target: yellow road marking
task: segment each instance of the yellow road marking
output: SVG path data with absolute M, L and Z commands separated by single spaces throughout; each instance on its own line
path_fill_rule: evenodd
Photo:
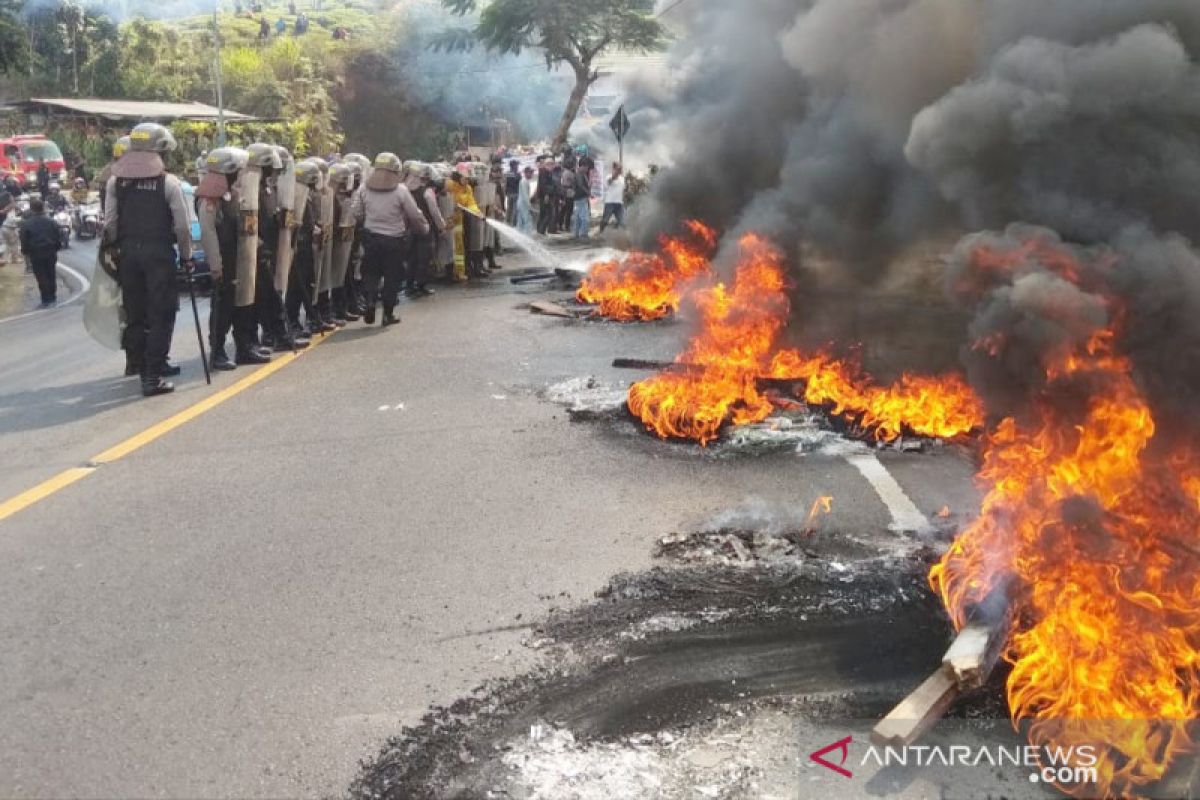
M 210 410 L 270 376 L 316 346 L 331 334 L 314 336 L 307 350 L 285 354 L 260 367 L 252 373 L 162 421 L 106 450 L 88 461 L 90 466 L 70 468 L 11 498 L 0 504 L 0 522 L 9 517 L 93 473 L 99 465 L 113 462 L 143 447 Z
M 0 521 L 9 517 L 85 477 L 96 470 L 92 467 L 78 467 L 68 469 L 46 480 L 34 487 L 11 498 L 0 505 Z

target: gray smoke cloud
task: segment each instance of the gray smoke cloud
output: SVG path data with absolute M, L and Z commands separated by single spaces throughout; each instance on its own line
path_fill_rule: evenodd
M 1121 307 L 1121 347 L 1132 355 L 1155 403 L 1182 419 L 1200 384 L 1200 303 L 1194 242 L 1200 233 L 1200 2 L 1176 0 L 754 0 L 741 3 L 693 0 L 688 30 L 670 56 L 675 83 L 666 89 L 635 88 L 629 104 L 645 122 L 639 147 L 670 155 L 669 166 L 639 214 L 637 236 L 643 244 L 694 215 L 724 230 L 726 251 L 744 229 L 766 233 L 792 256 L 798 284 L 805 285 L 802 252 L 833 261 L 846 279 L 876 287 L 905 250 L 928 241 L 954 241 L 971 230 L 996 229 L 989 247 L 1017 247 L 1044 240 L 1086 264 L 1117 263 L 1106 273 L 1084 268 L 1081 283 L 1033 263 L 1002 280 L 963 266 L 978 239 L 966 239 L 950 263 L 952 301 L 977 312 L 971 338 L 1004 334 L 1008 343 L 998 358 L 967 348 L 966 365 L 997 413 L 1009 413 L 1037 387 L 1041 364 L 1055 348 L 1077 343 Z
M 1174 29 L 1147 23 L 1095 44 L 1073 45 L 1027 37 L 997 54 L 985 73 L 921 111 L 913 121 L 905 152 L 910 162 L 935 180 L 942 194 L 957 205 L 969 228 L 997 226 L 1019 218 L 1045 225 L 1076 241 L 1102 241 L 1132 224 L 1195 235 L 1200 232 L 1200 135 L 1200 77 L 1189 51 Z
M 1149 399 L 1159 425 L 1171 437 L 1197 435 L 1195 411 L 1200 392 L 1200 258 L 1187 239 L 1177 234 L 1159 235 L 1142 228 L 1125 228 L 1111 243 L 1085 246 L 1066 242 L 1055 230 L 1017 223 L 1000 232 L 983 232 L 963 238 L 953 253 L 947 275 L 949 292 L 975 313 L 961 356 L 971 382 L 995 416 L 1020 415 L 1030 398 L 1041 396 L 1047 380 L 1046 366 L 1080 350 L 1099 330 L 1114 330 L 1118 350 L 1132 359 L 1140 384 Z

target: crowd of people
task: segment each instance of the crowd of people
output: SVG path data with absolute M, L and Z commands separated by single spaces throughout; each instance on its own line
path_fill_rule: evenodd
M 536 211 L 536 231 L 543 236 L 568 231 L 577 241 L 590 239 L 591 201 L 598 196 L 603 198 L 605 207 L 600 227 L 602 233 L 613 220 L 618 228 L 623 226 L 626 184 L 621 164 L 614 162 L 610 175 L 602 178 L 593 159 L 587 155 L 577 156 L 568 150 L 560 159 L 550 155 L 538 156 L 535 169 L 527 167 L 516 186 L 518 214 L 512 223 L 525 232 L 532 230 Z M 528 217 L 518 215 L 523 206 Z M 516 161 L 509 168 L 516 170 Z
M 126 376 L 140 375 L 145 396 L 173 391 L 169 378 L 180 370 L 168 361 L 177 306 L 177 264 L 189 275 L 194 270 L 192 220 L 198 219 L 201 245 L 213 284 L 207 339 L 209 366 L 218 372 L 270 361 L 272 353 L 307 348 L 313 337 L 358 321 L 387 327 L 400 322 L 396 310 L 401 293 L 415 300 L 434 294 L 433 282 L 461 283 L 485 278 L 500 267 L 501 233 L 488 220 L 504 221 L 525 234 L 569 232 L 580 241 L 589 237 L 592 198 L 605 199 L 601 231 L 612 221 L 623 225 L 625 181 L 619 163 L 602 179 L 593 160 L 585 155 L 540 156 L 523 168 L 518 160 L 481 162 L 467 155 L 437 164 L 406 161 L 387 151 L 370 159 L 358 153 L 297 160 L 282 146 L 264 143 L 215 149 L 196 160 L 197 183 L 191 200 L 180 178 L 168 172 L 163 158 L 177 146 L 167 127 L 143 122 L 114 144 L 112 161 L 99 175 L 102 220 L 101 263 L 120 283 L 124 323 L 121 342 L 126 354 Z M 31 201 L 29 218 L 20 225 L 19 247 L 52 305 L 58 230 L 43 211 L 66 198 L 49 186 L 43 198 Z M 0 190 L 0 216 L 11 212 L 12 197 Z M 78 180 L 71 190 L 86 198 L 87 181 Z M 10 259 L 18 248 L 6 242 Z
M 434 280 L 462 282 L 484 278 L 496 269 L 500 238 L 487 219 L 504 220 L 510 213 L 531 220 L 529 172 L 511 184 L 499 162 L 418 163 L 384 152 L 371 159 L 359 154 L 298 160 L 281 146 L 257 142 L 246 148 L 222 147 L 201 155 L 194 201 L 200 239 L 213 282 L 208 338 L 209 366 L 218 371 L 269 361 L 273 352 L 303 349 L 318 335 L 360 320 L 387 327 L 400 321 L 395 311 L 402 291 L 415 300 L 432 294 Z M 114 160 L 104 171 L 102 260 L 119 279 L 125 318 L 126 375 L 140 375 L 146 396 L 173 391 L 167 378 L 179 372 L 167 359 L 177 303 L 175 284 L 176 257 L 186 270 L 194 269 L 189 217 L 181 181 L 167 171 L 162 157 L 177 146 L 168 128 L 144 122 L 114 146 Z

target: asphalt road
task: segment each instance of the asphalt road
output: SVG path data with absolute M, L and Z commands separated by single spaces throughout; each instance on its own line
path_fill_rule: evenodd
M 402 308 L 404 323 L 390 330 L 350 326 L 265 380 L 0 523 L 0 796 L 278 797 L 341 794 L 362 759 L 435 702 L 448 702 L 491 677 L 512 674 L 533 664 L 537 654 L 519 645 L 528 624 L 554 606 L 582 602 L 617 572 L 646 568 L 654 539 L 746 502 L 795 512 L 825 494 L 836 498 L 829 524 L 867 536 L 890 537 L 897 488 L 918 513 L 971 506 L 970 465 L 955 453 L 885 455 L 880 468 L 895 487 L 868 483 L 869 470 L 836 456 L 713 458 L 597 424 L 575 423 L 537 394 L 552 382 L 583 375 L 628 380 L 608 368 L 613 355 L 656 358 L 673 354 L 687 327 L 574 324 L 527 313 L 524 297 L 499 279 L 488 287 L 442 291 L 435 299 Z M 244 368 L 204 387 L 189 315 L 181 312 L 173 354 L 185 368 L 174 396 L 144 400 L 134 379 L 121 378 L 122 356 L 95 345 L 82 329 L 78 304 L 0 324 L 0 502 L 185 409 L 249 373 Z M 66 256 L 70 265 L 90 271 L 85 247 Z

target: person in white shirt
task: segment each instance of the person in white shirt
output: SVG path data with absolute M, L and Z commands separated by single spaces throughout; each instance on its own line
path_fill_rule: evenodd
M 612 175 L 606 183 L 604 193 L 604 209 L 599 231 L 603 233 L 607 226 L 610 219 L 615 219 L 615 227 L 624 228 L 624 198 L 626 186 L 626 181 L 623 175 L 622 166 L 615 162 L 612 166 Z

